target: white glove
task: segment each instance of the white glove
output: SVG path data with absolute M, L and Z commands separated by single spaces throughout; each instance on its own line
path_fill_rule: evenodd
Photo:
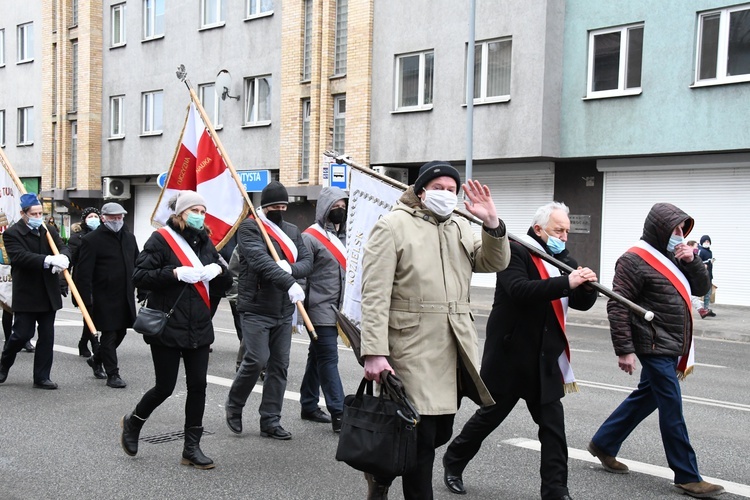
M 51 267 L 51 271 L 53 274 L 57 274 L 62 272 L 66 269 L 64 268 L 53 265 Z
M 295 282 L 288 290 L 288 294 L 291 302 L 295 304 L 300 301 L 304 301 L 305 298 L 305 294 L 302 288 L 299 284 Z
M 68 257 L 62 254 L 58 254 L 56 255 L 50 255 L 45 258 L 44 262 L 50 267 L 57 267 L 61 269 L 61 270 L 69 268 L 69 261 Z
M 204 267 L 203 268 L 200 274 L 201 281 L 210 281 L 221 273 L 222 269 L 220 265 L 216 263 L 212 263 Z
M 284 260 L 280 260 L 276 262 L 281 269 L 282 269 L 289 274 L 293 274 L 292 273 L 291 267 L 288 261 Z
M 190 266 L 183 266 L 175 268 L 175 272 L 178 280 L 187 283 L 193 284 L 201 281 L 201 270 L 195 268 Z

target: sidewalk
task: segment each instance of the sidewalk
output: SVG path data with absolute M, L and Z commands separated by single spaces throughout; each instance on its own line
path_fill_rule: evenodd
M 701 319 L 697 312 L 694 312 L 694 334 L 698 337 L 716 338 L 750 343 L 750 307 L 715 304 L 711 308 L 718 316 Z M 600 295 L 595 305 L 589 311 L 579 311 L 572 309 L 568 309 L 568 322 L 573 323 L 605 326 L 609 325 L 606 309 L 606 304 L 609 299 L 605 296 Z M 472 309 L 479 314 L 488 315 L 492 307 L 494 288 L 472 287 L 471 292 Z

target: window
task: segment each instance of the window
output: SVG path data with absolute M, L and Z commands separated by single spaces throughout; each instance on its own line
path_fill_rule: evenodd
M 221 99 L 216 95 L 215 84 L 212 83 L 199 86 L 199 99 L 209 118 L 214 128 L 217 129 L 221 128 L 221 118 L 220 114 L 221 108 Z
M 304 5 L 305 12 L 304 13 L 304 36 L 303 59 L 302 81 L 309 81 L 311 78 L 312 56 L 312 18 L 313 4 L 312 0 L 305 0 Z
M 33 43 L 34 39 L 33 34 L 33 23 L 28 23 L 17 26 L 17 60 L 19 63 L 32 61 L 34 57 L 34 50 Z
M 744 81 L 750 81 L 750 6 L 735 7 L 704 13 L 699 16 L 699 25 L 696 72 L 696 83 L 707 84 L 728 83 Z
M 5 110 L 0 110 L 0 147 L 4 147 L 5 145 Z
M 224 22 L 224 17 L 223 0 L 201 0 L 201 27 L 208 27 L 220 24 Z
M 400 56 L 396 58 L 397 73 L 396 94 L 396 110 L 422 109 L 431 109 L 433 100 L 433 86 L 434 54 L 433 50 L 420 53 Z
M 334 96 L 334 117 L 333 138 L 332 142 L 333 150 L 341 154 L 344 154 L 345 142 L 345 125 L 346 103 L 346 95 Z
M 124 101 L 124 96 L 114 96 L 110 98 L 110 138 L 119 138 L 124 137 L 123 121 Z
M 78 17 L 79 11 L 78 0 L 72 0 L 72 26 L 77 26 L 78 24 Z
M 589 36 L 588 97 L 605 97 L 640 94 L 641 86 L 642 53 L 644 26 L 640 24 L 611 29 L 592 31 Z
M 163 111 L 163 91 L 146 92 L 142 94 L 142 134 L 146 135 L 157 134 L 161 134 L 163 125 L 162 119 Z
M 480 42 L 475 45 L 474 72 L 474 87 L 473 91 L 475 103 L 508 101 L 510 97 L 511 67 L 511 52 L 512 44 L 510 39 L 503 39 Z
M 123 45 L 126 43 L 125 28 L 125 11 L 126 7 L 125 4 L 111 6 L 111 46 L 114 47 Z
M 4 29 L 0 29 L 0 67 L 3 67 L 5 64 L 5 31 Z
M 71 53 L 71 106 L 70 111 L 74 112 L 77 111 L 78 97 L 78 55 L 79 55 L 77 42 L 72 42 Z
M 270 97 L 271 87 L 271 76 L 261 76 L 259 77 L 245 79 L 245 125 L 265 125 L 270 123 L 271 119 L 270 109 L 271 107 Z
M 347 0 L 336 0 L 336 28 L 335 41 L 334 72 L 335 75 L 342 75 L 346 73 L 347 67 L 347 40 L 348 4 Z
M 144 40 L 163 36 L 165 31 L 165 0 L 144 0 L 143 36 Z
M 23 108 L 18 108 L 18 122 L 17 120 L 18 131 L 17 144 L 20 146 L 33 144 L 33 107 L 25 107 Z
M 271 14 L 273 11 L 273 0 L 247 0 L 247 10 L 246 15 L 248 18 L 251 17 Z
M 311 113 L 311 103 L 310 99 L 303 99 L 302 103 L 302 159 L 300 180 L 309 180 L 310 158 L 310 151 Z
M 71 167 L 70 172 L 71 178 L 69 187 L 76 187 L 77 183 L 77 121 L 71 121 L 71 150 L 70 148 L 71 161 L 70 165 Z

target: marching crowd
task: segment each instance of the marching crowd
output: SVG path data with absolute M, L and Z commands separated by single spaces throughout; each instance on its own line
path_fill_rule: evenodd
M 96 377 L 117 390 L 128 385 L 119 374 L 117 348 L 137 317 L 136 298 L 147 301 L 148 307 L 166 313 L 166 326 L 156 335 L 144 336 L 153 357 L 155 383 L 122 419 L 121 447 L 129 456 L 137 455 L 140 432 L 153 412 L 174 392 L 182 359 L 187 387 L 182 464 L 210 470 L 216 464 L 201 451 L 209 355 L 214 338 L 212 319 L 221 296 L 229 296 L 241 345 L 236 374 L 225 401 L 225 422 L 232 433 L 243 433 L 243 409 L 259 378 L 264 378 L 259 408 L 261 436 L 284 441 L 293 437 L 280 423 L 297 304 L 302 302 L 319 339 L 311 342 L 300 393 L 301 418 L 329 424 L 337 434 L 345 421 L 343 389 L 338 369 L 337 329 L 334 309 L 341 305 L 346 267 L 347 192 L 324 187 L 316 204 L 315 222 L 303 231 L 284 219 L 289 197 L 285 186 L 274 180 L 262 191 L 259 211 L 239 224 L 234 245 L 227 245 L 220 254 L 211 242 L 204 198 L 194 191 L 180 191 L 169 201 L 172 214 L 165 226 L 153 232 L 141 249 L 124 222 L 125 208 L 114 202 L 85 209 L 66 246 L 57 231 L 43 221 L 42 204 L 34 193 L 20 196 L 21 218 L 2 234 L 13 277 L 12 329 L 0 357 L 0 384 L 5 383 L 17 355 L 38 331 L 33 371 L 33 388 L 57 389 L 51 378 L 55 314 L 62 306 L 60 277 L 71 272 L 78 295 L 76 304 L 87 310 L 101 335 L 98 340 L 85 325 L 78 347 Z M 432 499 L 435 450 L 445 444 L 443 483 L 454 494 L 466 494 L 463 473 L 484 442 L 522 398 L 540 433 L 542 499 L 569 499 L 568 460 L 562 396 L 577 389 L 566 334 L 566 309 L 588 310 L 596 300 L 596 272 L 577 263 L 566 247 L 570 226 L 567 205 L 555 201 L 538 208 L 524 237 L 511 242 L 487 186 L 471 179 L 462 185 L 458 171 L 445 161 L 426 163 L 390 213 L 380 218 L 371 232 L 363 255 L 361 346 L 365 378 L 376 381 L 385 370 L 398 375 L 421 418 L 417 428 L 417 464 L 403 476 L 402 487 L 406 499 Z M 628 474 L 628 467 L 616 458 L 623 441 L 648 416 L 658 409 L 662 439 L 676 489 L 700 499 L 721 494 L 724 488 L 702 480 L 683 416 L 679 380 L 689 374 L 692 343 L 691 295 L 708 298 L 711 277 L 701 258 L 683 241 L 695 224 L 689 215 L 669 203 L 656 203 L 645 220 L 642 238 L 617 260 L 613 291 L 657 315 L 650 322 L 614 299 L 607 304 L 618 368 L 632 375 L 640 362 L 640 384 L 597 430 L 587 448 L 609 473 Z M 498 273 L 494 302 L 487 326 L 484 353 L 480 353 L 468 296 L 473 272 Z M 368 499 L 386 499 L 393 477 L 366 475 Z M 454 419 L 464 396 L 480 406 L 454 438 Z M 466 219 L 456 214 L 460 187 L 464 195 L 463 208 L 483 223 L 476 235 Z M 321 389 L 328 413 L 318 406 Z M 572 272 L 563 272 L 553 261 L 564 263 Z

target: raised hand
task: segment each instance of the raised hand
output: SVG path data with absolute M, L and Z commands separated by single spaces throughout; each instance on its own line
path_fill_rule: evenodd
M 469 179 L 462 186 L 465 196 L 469 199 L 464 201 L 466 210 L 470 213 L 483 221 L 484 226 L 491 229 L 498 227 L 499 223 L 494 202 L 491 196 L 489 186 L 483 185 L 478 181 Z

